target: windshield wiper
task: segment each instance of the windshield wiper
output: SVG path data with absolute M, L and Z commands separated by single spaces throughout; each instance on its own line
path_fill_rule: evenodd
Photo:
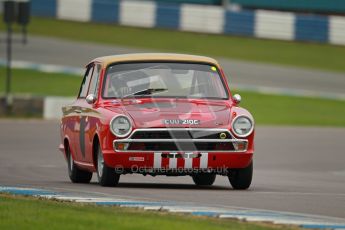
M 150 88 L 142 90 L 141 90 L 134 93 L 128 94 L 123 96 L 122 98 L 126 98 L 132 96 L 145 95 L 149 95 L 159 92 L 167 91 L 169 89 L 163 88 Z

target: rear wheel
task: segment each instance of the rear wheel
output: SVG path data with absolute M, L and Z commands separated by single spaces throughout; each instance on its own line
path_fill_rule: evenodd
M 230 171 L 230 175 L 228 176 L 230 183 L 234 189 L 239 190 L 244 190 L 249 188 L 251 184 L 252 180 L 253 172 L 253 162 L 251 162 L 250 165 L 245 168 L 241 169 L 235 169 Z
M 210 186 L 214 183 L 216 178 L 216 174 L 208 173 L 198 173 L 194 175 L 192 175 L 192 178 L 195 184 L 199 186 Z
M 89 183 L 91 180 L 92 176 L 92 172 L 85 171 L 78 168 L 74 162 L 69 146 L 67 146 L 66 153 L 67 160 L 68 166 L 68 172 L 70 180 L 74 183 Z
M 116 173 L 114 168 L 108 167 L 104 162 L 103 154 L 100 146 L 98 146 L 97 151 L 97 173 L 99 184 L 102 186 L 113 187 L 118 185 L 120 174 Z

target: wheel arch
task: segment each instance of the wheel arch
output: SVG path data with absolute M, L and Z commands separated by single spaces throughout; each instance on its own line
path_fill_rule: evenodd
M 92 156 L 93 164 L 96 170 L 97 166 L 97 152 L 100 145 L 100 139 L 98 134 L 96 133 L 93 138 L 92 145 Z
M 71 143 L 68 137 L 66 135 L 63 140 L 64 151 L 64 155 L 67 160 L 67 154 L 68 148 L 71 150 L 71 148 L 70 143 Z M 73 153 L 72 156 L 73 158 Z M 69 151 L 71 152 L 73 151 L 71 151 Z

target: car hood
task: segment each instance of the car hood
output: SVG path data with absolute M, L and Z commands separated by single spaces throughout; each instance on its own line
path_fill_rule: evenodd
M 198 100 L 186 99 L 156 100 L 155 101 L 149 100 L 142 100 L 136 99 L 134 100 L 125 100 L 117 105 L 110 107 L 109 110 L 117 111 L 122 110 L 124 114 L 125 114 L 131 118 L 136 128 L 168 127 L 184 127 L 207 128 L 214 128 L 229 127 L 231 106 L 228 101 L 218 100 Z

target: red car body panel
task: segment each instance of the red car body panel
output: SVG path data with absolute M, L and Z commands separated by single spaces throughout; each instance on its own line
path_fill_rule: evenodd
M 157 165 L 162 169 L 191 169 L 207 168 L 210 169 L 226 169 L 245 168 L 251 163 L 254 151 L 254 130 L 248 137 L 242 138 L 237 137 L 235 132 L 232 131 L 232 122 L 236 117 L 245 115 L 253 121 L 252 115 L 246 110 L 238 106 L 233 99 L 228 84 L 227 79 L 222 69 L 217 63 L 213 63 L 219 70 L 229 96 L 229 100 L 216 100 L 169 98 L 103 99 L 101 95 L 104 77 L 107 64 L 95 61 L 90 63 L 97 63 L 103 65 L 99 77 L 97 100 L 94 104 L 88 104 L 84 98 L 78 98 L 73 104 L 63 107 L 63 117 L 61 120 L 61 144 L 59 147 L 66 157 L 65 151 L 68 145 L 70 149 L 72 156 L 77 166 L 83 169 L 94 172 L 97 166 L 94 152 L 96 140 L 97 139 L 102 150 L 105 163 L 108 167 L 126 169 L 132 171 L 139 169 L 154 169 Z M 246 151 L 242 152 L 223 151 L 195 152 L 195 154 L 202 154 L 198 157 L 189 159 L 181 158 L 166 158 L 157 156 L 157 151 L 148 152 L 132 151 L 121 152 L 114 149 L 114 140 L 120 139 L 110 132 L 110 122 L 113 117 L 120 114 L 128 116 L 132 122 L 132 131 L 145 128 L 145 129 L 166 128 L 166 125 L 162 123 L 162 119 L 180 119 L 201 120 L 200 124 L 196 125 L 183 125 L 181 124 L 171 125 L 167 128 L 183 128 L 224 129 L 229 130 L 232 136 L 236 139 L 246 140 L 248 144 Z M 158 154 L 164 154 L 169 152 L 161 151 Z M 180 151 L 176 151 L 176 154 L 184 154 Z M 157 109 L 157 104 L 162 106 Z

